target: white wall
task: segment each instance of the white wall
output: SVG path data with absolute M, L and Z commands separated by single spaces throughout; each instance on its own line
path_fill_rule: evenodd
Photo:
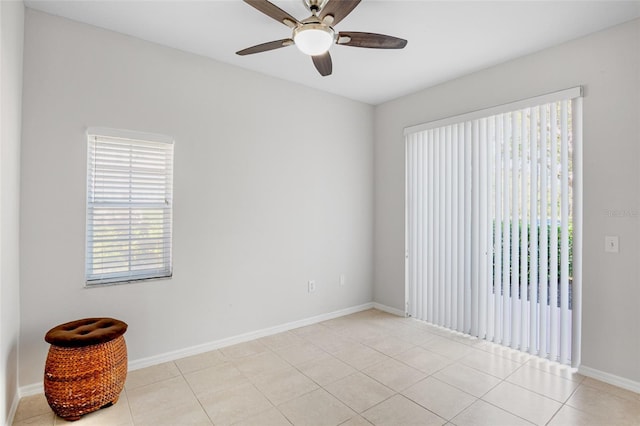
M 640 389 L 640 283 L 639 279 L 640 195 L 639 167 L 640 151 L 640 20 L 632 22 L 494 67 L 467 76 L 379 106 L 375 109 L 375 170 L 374 301 L 404 310 L 404 127 L 579 85 L 584 85 L 584 237 L 582 362 L 585 367 L 632 381 Z M 620 252 L 616 254 L 604 253 L 604 235 L 620 235 Z M 606 210 L 632 213 L 621 217 L 611 217 L 605 214 Z
M 48 345 L 42 340 L 46 331 L 56 324 L 85 316 L 112 316 L 128 322 L 127 344 L 132 361 L 372 301 L 373 155 L 373 107 L 132 38 L 27 9 L 25 36 L 21 251 L 22 295 L 20 361 L 20 382 L 23 387 L 40 382 Z M 173 279 L 95 289 L 84 289 L 84 258 L 86 147 L 84 132 L 88 126 L 103 126 L 166 134 L 175 138 L 174 275 Z M 316 279 L 318 291 L 309 295 L 306 282 Z M 339 287 L 339 274 L 346 273 L 347 286 Z
M 1 1 L 0 6 L 0 26 L 1 34 L 0 57 L 0 238 L 0 423 L 6 423 L 12 407 L 17 403 L 18 375 L 18 348 L 20 321 L 19 250 L 20 158 L 23 35 L 24 25 L 24 7 L 22 2 L 9 2 Z

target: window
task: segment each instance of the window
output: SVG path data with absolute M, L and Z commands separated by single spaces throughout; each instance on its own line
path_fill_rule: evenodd
M 113 129 L 91 128 L 88 133 L 87 178 L 86 259 L 85 276 L 87 286 L 118 283 L 157 278 L 172 277 L 172 267 L 173 140 L 168 137 Z
M 581 164 L 581 88 L 574 88 L 548 95 L 407 129 L 405 133 L 407 170 L 406 245 L 407 312 L 410 316 L 559 362 L 577 365 L 579 359 L 580 296 Z

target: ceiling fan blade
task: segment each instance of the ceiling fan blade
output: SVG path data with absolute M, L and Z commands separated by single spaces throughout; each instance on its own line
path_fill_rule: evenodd
M 289 46 L 294 44 L 293 40 L 289 38 L 280 40 L 268 42 L 257 45 L 241 50 L 235 53 L 242 56 L 252 54 L 263 52 Z
M 332 60 L 329 51 L 321 55 L 312 56 L 313 63 L 318 71 L 322 76 L 327 76 L 332 74 Z
M 292 28 L 299 24 L 298 20 L 286 12 L 267 0 L 243 0 L 248 4 L 268 16 Z
M 333 16 L 333 20 L 328 24 L 334 26 L 342 20 L 359 4 L 361 0 L 329 0 L 327 4 L 324 6 L 320 12 L 320 19 L 324 21 L 325 17 L 329 15 Z
M 366 48 L 389 49 L 401 49 L 405 47 L 407 43 L 407 40 L 391 36 L 381 34 L 361 32 L 339 32 L 338 37 L 337 44 L 341 45 Z

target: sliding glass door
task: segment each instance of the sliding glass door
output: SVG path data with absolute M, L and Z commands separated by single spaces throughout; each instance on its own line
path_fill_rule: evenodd
M 577 364 L 579 358 L 581 185 L 581 88 L 577 88 L 406 129 L 406 271 L 407 313 L 415 318 L 567 364 Z

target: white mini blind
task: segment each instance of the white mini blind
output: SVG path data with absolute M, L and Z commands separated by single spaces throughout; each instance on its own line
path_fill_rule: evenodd
M 172 216 L 173 194 L 173 140 L 164 136 L 117 130 L 91 128 L 88 132 L 86 249 L 86 282 L 88 286 L 102 284 L 133 281 L 153 278 L 170 277 L 172 273 Z
M 407 311 L 410 316 L 566 364 L 577 364 L 580 344 L 579 333 L 580 304 L 581 172 L 581 88 L 576 88 L 411 128 L 405 131 L 406 151 L 406 251 Z

